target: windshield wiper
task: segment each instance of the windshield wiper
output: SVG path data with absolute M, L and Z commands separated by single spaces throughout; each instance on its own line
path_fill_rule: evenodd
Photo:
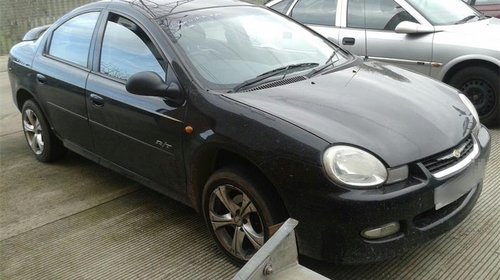
M 331 55 L 325 63 L 324 65 L 318 68 L 314 69 L 309 73 L 306 76 L 309 78 L 322 71 L 327 68 L 331 66 L 334 66 L 334 63 L 337 61 L 333 61 L 333 58 L 337 56 L 337 53 L 338 49 L 334 49 L 333 53 Z
M 300 63 L 298 64 L 293 64 L 277 68 L 266 72 L 259 75 L 254 78 L 245 81 L 241 83 L 232 89 L 230 92 L 236 92 L 245 87 L 247 87 L 258 83 L 271 77 L 279 74 L 283 74 L 282 80 L 283 79 L 284 79 L 290 70 L 294 69 L 315 67 L 319 65 L 318 63 Z
M 456 22 L 455 24 L 460 24 L 465 23 L 476 17 L 480 18 L 476 15 L 470 15 Z

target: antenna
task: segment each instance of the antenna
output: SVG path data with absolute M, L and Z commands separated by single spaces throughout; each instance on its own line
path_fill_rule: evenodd
M 363 0 L 363 4 L 364 22 L 364 30 L 365 36 L 364 40 L 365 48 L 365 60 L 368 60 L 368 53 L 367 34 L 367 30 L 366 25 L 367 27 L 366 20 L 366 0 Z

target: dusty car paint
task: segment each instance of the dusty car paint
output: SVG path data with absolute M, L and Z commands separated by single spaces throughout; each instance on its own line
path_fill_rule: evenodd
M 222 165 L 241 164 L 258 171 L 271 183 L 268 187 L 278 194 L 277 203 L 283 203 L 290 216 L 300 221 L 297 231 L 300 254 L 323 260 L 350 263 L 376 261 L 397 255 L 454 227 L 468 215 L 480 194 L 490 142 L 487 130 L 476 122 L 454 89 L 424 76 L 379 62 L 366 62 L 351 55 L 344 67 L 334 68 L 319 75 L 283 85 L 231 93 L 207 90 L 197 83 L 173 44 L 163 32 L 161 22 L 172 12 L 186 13 L 195 8 L 248 5 L 241 2 L 220 0 L 210 2 L 192 1 L 176 6 L 172 2 L 160 1 L 155 6 L 134 1 L 97 2 L 75 10 L 54 24 L 38 41 L 20 43 L 11 50 L 9 69 L 14 101 L 20 109 L 26 100 L 33 99 L 40 105 L 53 130 L 69 149 L 127 176 L 199 210 L 202 189 L 209 175 Z M 127 93 L 124 84 L 97 73 L 100 38 L 103 32 L 104 16 L 109 11 L 126 15 L 146 28 L 169 63 L 168 78 L 180 84 L 184 99 L 182 105 L 172 105 L 165 97 L 145 98 Z M 409 177 L 403 181 L 371 190 L 357 190 L 338 185 L 326 176 L 321 159 L 324 151 L 330 146 L 341 143 L 356 146 L 373 153 L 390 169 L 408 164 L 410 172 Z M 88 67 L 72 65 L 45 55 L 45 47 L 54 29 L 70 18 L 89 11 L 98 11 L 102 14 L 93 39 L 91 57 Z M 468 137 L 473 137 L 480 149 L 473 163 L 443 179 L 437 179 L 423 166 L 422 161 L 452 149 Z M 453 184 L 469 186 L 469 192 L 441 210 L 435 210 L 435 189 Z M 381 240 L 369 241 L 360 236 L 361 230 L 398 220 L 403 228 L 398 234 Z

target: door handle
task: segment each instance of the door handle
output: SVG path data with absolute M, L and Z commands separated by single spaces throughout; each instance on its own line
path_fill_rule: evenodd
M 344 37 L 342 40 L 342 44 L 345 45 L 354 45 L 355 43 L 355 38 L 349 37 Z
M 104 105 L 104 99 L 100 96 L 96 94 L 90 94 L 90 100 L 92 104 L 93 105 L 97 107 L 103 107 Z
M 36 74 L 36 78 L 37 82 L 41 84 L 45 84 L 47 83 L 47 79 L 44 75 L 40 74 Z

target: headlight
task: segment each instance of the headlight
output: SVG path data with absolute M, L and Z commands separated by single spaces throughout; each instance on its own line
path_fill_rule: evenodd
M 477 112 L 474 105 L 473 104 L 464 94 L 459 94 L 459 96 L 462 101 L 468 109 L 473 116 L 476 122 L 476 126 L 478 126 L 480 124 L 480 120 Z
M 323 155 L 323 162 L 326 172 L 331 179 L 343 185 L 359 188 L 373 188 L 382 185 L 387 179 L 388 175 L 387 170 L 383 163 L 370 153 L 354 147 L 340 145 L 328 148 Z

